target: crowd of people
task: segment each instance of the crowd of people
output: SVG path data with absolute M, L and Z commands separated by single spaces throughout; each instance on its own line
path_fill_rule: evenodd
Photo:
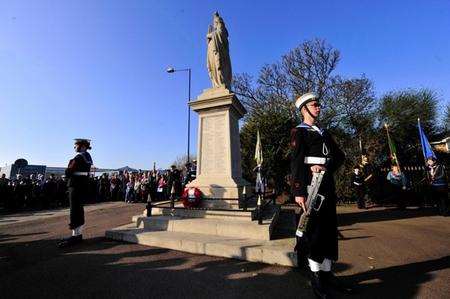
M 187 163 L 183 169 L 179 169 L 173 164 L 169 170 L 156 170 L 135 172 L 121 171 L 109 173 L 104 173 L 98 177 L 91 176 L 89 180 L 89 195 L 85 202 L 124 201 L 128 203 L 162 200 L 180 196 L 185 185 L 194 179 L 196 175 L 196 167 L 195 163 Z M 67 194 L 67 181 L 65 175 L 59 176 L 51 174 L 46 178 L 41 174 L 37 175 L 33 174 L 26 176 L 19 174 L 14 179 L 7 179 L 4 173 L 0 178 L 0 205 L 6 209 L 12 211 L 16 211 L 26 209 L 43 209 L 68 206 L 69 202 Z
M 380 177 L 371 166 L 368 162 L 367 157 L 363 155 L 361 164 L 355 166 L 352 176 L 353 199 L 357 204 L 358 208 L 364 209 L 373 202 L 375 198 L 385 198 L 385 201 L 395 203 L 399 208 L 404 209 L 413 196 L 411 192 L 412 186 L 411 181 L 398 165 L 392 165 L 385 178 L 386 184 L 381 183 L 376 179 Z M 440 214 L 445 215 L 449 213 L 448 190 L 447 176 L 444 166 L 438 162 L 436 158 L 430 157 L 427 161 L 425 175 L 420 181 L 422 186 L 425 191 L 423 195 L 425 200 L 429 203 L 437 207 Z M 386 196 L 381 196 L 377 189 L 384 185 L 383 194 Z
M 67 186 L 67 182 L 64 177 L 57 177 L 54 175 L 50 175 L 46 180 L 42 174 L 36 175 L 33 174 L 26 176 L 19 174 L 14 178 L 8 180 L 4 173 L 0 179 L 0 204 L 8 210 L 20 210 L 24 208 L 30 208 L 34 209 L 39 208 L 47 208 L 68 205 L 66 196 Z

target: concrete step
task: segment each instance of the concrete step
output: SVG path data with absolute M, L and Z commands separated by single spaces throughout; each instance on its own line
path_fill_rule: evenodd
M 270 240 L 271 235 L 277 222 L 280 210 L 278 206 L 270 206 L 264 211 L 262 224 L 252 220 L 253 217 L 252 212 L 232 211 L 198 210 L 159 208 L 150 218 L 142 215 L 133 216 L 132 221 L 136 223 L 136 227 L 141 227 L 149 231 L 157 231 L 161 230 L 185 232 L 200 233 L 236 237 L 240 237 L 266 240 Z
M 213 235 L 242 238 L 248 238 L 262 240 L 270 240 L 271 233 L 273 229 L 273 223 L 272 219 L 265 220 L 260 226 L 256 221 L 252 222 L 226 219 L 184 218 L 185 217 L 168 216 L 154 216 L 150 217 L 136 217 L 136 228 L 142 228 L 146 231 L 167 231 Z
M 167 207 L 160 207 L 158 208 L 152 208 L 152 216 L 155 215 L 171 216 L 172 215 L 177 217 L 196 218 L 219 219 L 226 219 L 251 222 L 254 217 L 254 212 L 249 210 L 245 212 L 243 211 L 234 211 L 230 210 L 228 211 L 206 210 L 186 209 L 182 208 L 178 208 L 173 210 Z
M 243 208 L 244 202 L 243 204 L 243 200 L 230 200 L 222 199 L 218 200 L 206 199 L 202 199 L 200 206 L 204 208 L 215 208 L 232 209 L 236 209 Z M 256 202 L 253 198 L 246 200 L 247 207 L 249 208 L 253 208 L 256 206 Z
M 165 248 L 197 254 L 201 254 L 238 259 L 248 261 L 287 266 L 294 266 L 297 264 L 295 252 L 293 250 L 295 242 L 294 238 L 289 238 L 277 240 L 269 241 L 213 235 L 170 231 L 147 231 L 143 228 L 136 228 L 135 223 L 130 224 L 106 231 L 106 237 L 114 240 L 135 243 L 143 245 Z

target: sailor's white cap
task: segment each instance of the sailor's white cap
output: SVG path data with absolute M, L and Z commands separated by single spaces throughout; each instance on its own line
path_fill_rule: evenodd
M 84 145 L 88 148 L 86 149 L 91 149 L 90 142 L 91 144 L 91 140 L 90 139 L 82 138 L 75 138 L 74 140 L 74 144 Z
M 315 93 L 309 92 L 311 93 L 307 93 L 299 97 L 295 102 L 295 106 L 299 109 L 304 105 L 309 102 L 312 101 L 317 100 L 318 97 L 317 96 Z

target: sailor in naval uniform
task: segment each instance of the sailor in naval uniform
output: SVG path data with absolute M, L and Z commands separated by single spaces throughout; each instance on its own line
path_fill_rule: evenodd
M 90 140 L 86 139 L 75 139 L 74 148 L 77 154 L 74 158 L 70 160 L 67 168 L 65 174 L 68 180 L 67 184 L 70 206 L 70 220 L 69 227 L 72 231 L 72 236 L 62 240 L 58 243 L 58 247 L 64 247 L 76 244 L 82 241 L 82 230 L 85 223 L 83 204 L 83 201 L 86 200 L 87 193 L 89 189 L 89 176 L 91 167 L 93 163 L 91 156 L 87 151 L 91 149 Z
M 293 150 L 291 163 L 292 181 L 292 191 L 296 201 L 304 211 L 306 211 L 307 187 L 311 182 L 313 172 L 325 171 L 319 191 L 325 198 L 320 210 L 311 214 L 308 228 L 302 237 L 297 237 L 296 249 L 298 254 L 298 266 L 304 266 L 308 265 L 311 271 L 311 285 L 315 294 L 320 298 L 328 298 L 330 294 L 330 288 L 334 288 L 340 291 L 349 292 L 349 288 L 344 286 L 331 272 L 332 262 L 338 260 L 338 239 L 335 185 L 333 177 L 334 172 L 343 164 L 345 156 L 331 136 L 327 131 L 317 126 L 316 120 L 320 113 L 320 106 L 317 96 L 313 93 L 307 93 L 297 99 L 295 105 L 301 111 L 303 122 L 292 130 L 291 145 Z

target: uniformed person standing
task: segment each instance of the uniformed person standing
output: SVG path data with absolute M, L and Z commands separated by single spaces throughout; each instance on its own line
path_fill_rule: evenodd
M 365 191 L 365 195 L 363 196 L 368 200 L 365 200 L 365 205 L 368 201 L 370 203 L 368 204 L 373 204 L 375 200 L 375 171 L 373 166 L 369 161 L 367 155 L 363 155 L 362 158 L 360 166 L 360 171 L 361 171 L 364 178 Z
M 445 216 L 449 214 L 448 186 L 446 178 L 445 167 L 439 163 L 435 157 L 429 157 L 427 160 L 427 168 L 429 181 L 431 189 L 431 197 L 437 204 L 440 215 Z
M 83 203 L 88 195 L 89 185 L 89 176 L 91 167 L 93 163 L 91 156 L 87 151 L 91 149 L 90 140 L 86 139 L 75 139 L 74 148 L 77 154 L 74 158 L 70 160 L 65 173 L 67 180 L 68 192 L 70 207 L 70 220 L 69 227 L 72 231 L 72 236 L 62 240 L 58 243 L 58 247 L 64 247 L 76 244 L 82 241 L 82 230 L 85 223 Z
M 365 200 L 365 192 L 364 179 L 361 174 L 359 166 L 354 166 L 354 171 L 352 175 L 352 188 L 354 191 L 354 195 L 356 199 L 358 209 L 366 209 Z
M 179 197 L 181 193 L 181 174 L 179 170 L 177 169 L 175 165 L 171 165 L 171 170 L 169 171 L 168 178 L 168 189 L 170 193 L 171 198 L 173 197 L 174 199 Z
M 316 296 L 320 298 L 329 298 L 331 287 L 343 292 L 351 292 L 350 288 L 343 286 L 331 272 L 332 262 L 338 260 L 338 237 L 336 207 L 336 198 L 333 174 L 341 165 L 344 161 L 345 156 L 328 132 L 318 127 L 315 121 L 320 113 L 320 106 L 317 96 L 313 93 L 307 93 L 297 99 L 295 105 L 300 110 L 304 121 L 293 130 L 291 144 L 293 149 L 291 166 L 292 176 L 292 191 L 296 201 L 304 211 L 306 211 L 307 187 L 311 181 L 313 172 L 325 171 L 319 191 L 325 198 L 320 210 L 311 214 L 307 230 L 302 237 L 297 237 L 296 249 L 298 254 L 298 263 L 300 267 L 307 263 L 311 271 L 311 285 Z

